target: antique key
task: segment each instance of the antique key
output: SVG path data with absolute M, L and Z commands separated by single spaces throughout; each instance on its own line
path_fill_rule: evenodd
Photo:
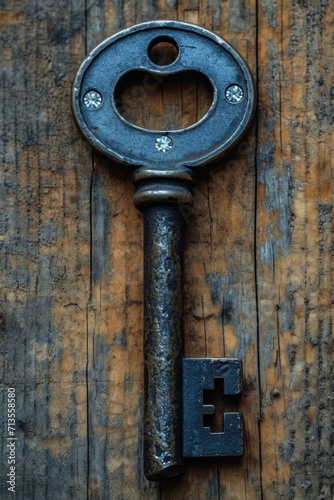
M 86 138 L 95 148 L 108 157 L 132 168 L 136 191 L 133 202 L 144 214 L 144 341 L 145 375 L 144 464 L 146 478 L 154 480 L 179 474 L 184 470 L 183 457 L 203 456 L 241 455 L 243 451 L 242 415 L 236 412 L 224 414 L 224 433 L 211 433 L 209 428 L 203 426 L 203 415 L 215 412 L 213 405 L 203 405 L 203 390 L 213 388 L 214 379 L 224 379 L 224 394 L 240 394 L 242 384 L 241 361 L 237 359 L 204 358 L 198 359 L 183 358 L 183 328 L 182 263 L 185 223 L 181 208 L 192 203 L 191 189 L 194 171 L 220 157 L 233 147 L 247 129 L 254 113 L 254 86 L 248 67 L 241 57 L 225 40 L 198 26 L 176 21 L 154 21 L 131 27 L 107 39 L 94 50 L 83 63 L 75 79 L 73 90 L 73 110 L 78 127 Z M 210 81 L 213 91 L 213 103 L 205 116 L 192 126 L 183 129 L 154 131 L 139 127 L 125 119 L 118 110 L 115 94 L 116 86 L 122 77 L 132 70 L 141 70 L 156 78 L 173 75 L 189 69 L 204 74 Z M 162 41 L 171 43 L 178 51 L 175 60 L 165 65 L 159 65 L 152 59 L 150 50 L 152 46 Z

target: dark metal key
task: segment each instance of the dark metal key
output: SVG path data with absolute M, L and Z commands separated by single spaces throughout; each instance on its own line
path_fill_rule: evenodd
M 187 442 L 183 445 L 182 412 L 183 322 L 182 267 L 185 224 L 181 208 L 192 203 L 191 187 L 193 180 L 193 171 L 221 156 L 231 149 L 245 132 L 254 113 L 254 87 L 248 67 L 239 54 L 224 40 L 200 27 L 177 21 L 154 21 L 129 28 L 106 40 L 95 49 L 83 63 L 77 75 L 73 89 L 73 109 L 77 125 L 87 139 L 95 148 L 108 157 L 132 168 L 134 182 L 137 188 L 133 202 L 144 214 L 144 327 L 145 383 L 144 464 L 146 478 L 154 480 L 179 474 L 183 471 L 183 457 L 201 454 L 240 454 L 240 414 L 235 414 L 235 420 L 227 415 L 234 438 L 225 440 L 228 434 L 220 437 L 222 449 L 218 450 L 213 441 L 205 451 L 206 434 L 197 433 L 195 429 L 185 429 L 184 434 Z M 136 126 L 125 119 L 117 108 L 115 89 L 121 78 L 132 70 L 144 71 L 157 78 L 187 70 L 199 72 L 207 77 L 213 88 L 213 102 L 208 112 L 199 122 L 185 129 L 153 131 Z M 193 360 L 183 365 L 187 384 L 192 383 L 187 379 L 202 380 L 201 367 L 212 376 L 225 377 L 232 393 L 239 392 L 240 360 L 213 360 L 210 366 L 203 360 L 201 366 Z M 170 64 L 159 65 L 151 57 L 151 47 L 161 41 L 170 42 L 177 50 L 177 57 Z M 200 425 L 201 413 L 198 409 L 201 388 L 196 387 L 196 396 L 187 395 L 185 399 L 194 410 L 188 414 L 183 424 Z M 210 405 L 205 411 L 213 411 Z

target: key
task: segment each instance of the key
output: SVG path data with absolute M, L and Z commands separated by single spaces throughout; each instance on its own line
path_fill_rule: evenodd
M 133 180 L 137 188 L 134 198 L 135 205 L 144 215 L 144 372 L 145 383 L 144 436 L 144 473 L 149 480 L 156 480 L 180 474 L 184 469 L 184 456 L 242 454 L 242 435 L 241 414 L 225 414 L 225 432 L 207 440 L 208 429 L 197 432 L 196 427 L 201 426 L 202 414 L 214 412 L 212 405 L 203 406 L 201 381 L 223 377 L 227 393 L 240 393 L 240 360 L 183 360 L 183 303 L 182 274 L 185 225 L 182 208 L 192 204 L 193 172 L 221 157 L 234 146 L 246 132 L 254 114 L 255 101 L 253 80 L 245 61 L 226 41 L 201 27 L 177 21 L 153 21 L 128 28 L 101 43 L 85 60 L 79 70 L 74 83 L 72 103 L 75 120 L 84 137 L 101 153 L 133 171 Z M 211 83 L 213 91 L 213 103 L 205 116 L 192 126 L 183 129 L 158 131 L 145 129 L 131 123 L 119 113 L 115 92 L 118 82 L 127 73 L 134 70 L 144 70 L 156 79 L 188 70 L 204 74 Z M 162 41 L 171 43 L 178 54 L 166 64 L 158 64 L 152 56 L 151 48 Z M 191 388 L 192 379 L 197 381 L 196 387 Z M 186 378 L 182 383 L 183 370 Z

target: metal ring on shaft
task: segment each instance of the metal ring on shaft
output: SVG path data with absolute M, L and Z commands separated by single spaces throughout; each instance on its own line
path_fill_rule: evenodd
M 185 168 L 173 170 L 169 169 L 162 170 L 148 169 L 145 168 L 136 170 L 133 175 L 133 180 L 137 188 L 134 198 L 134 205 L 141 210 L 141 207 L 150 204 L 171 204 L 187 206 L 192 205 L 192 200 L 191 187 L 193 183 L 193 177 L 190 169 Z

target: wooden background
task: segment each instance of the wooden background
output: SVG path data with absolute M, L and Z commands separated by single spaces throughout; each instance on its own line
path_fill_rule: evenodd
M 0 230 L 1 272 L 0 312 L 1 342 L 1 498 L 14 498 L 6 489 L 7 387 L 15 387 L 17 396 L 17 450 L 16 499 L 70 499 L 179 500 L 306 499 L 328 500 L 334 498 L 333 429 L 333 305 L 334 237 L 333 214 L 334 186 L 333 165 L 334 75 L 333 71 L 334 7 L 330 0 L 180 0 L 126 0 L 0 0 L 1 50 L 1 121 L 2 155 Z M 143 478 L 141 441 L 143 378 L 142 331 L 142 216 L 131 203 L 134 191 L 129 173 L 94 154 L 75 128 L 70 107 L 70 86 L 83 57 L 103 39 L 132 24 L 158 18 L 183 20 L 199 24 L 226 38 L 245 57 L 258 83 L 258 110 L 254 127 L 236 151 L 214 168 L 200 174 L 194 192 L 194 207 L 188 218 L 185 264 L 185 340 L 187 356 L 238 356 L 244 360 L 245 391 L 238 406 L 245 420 L 245 455 L 240 459 L 188 460 L 185 476 L 151 484 Z M 196 81 L 190 92 L 185 84 L 171 94 L 155 94 L 155 112 L 197 121 Z M 147 112 L 134 100 L 130 111 L 138 116 Z

